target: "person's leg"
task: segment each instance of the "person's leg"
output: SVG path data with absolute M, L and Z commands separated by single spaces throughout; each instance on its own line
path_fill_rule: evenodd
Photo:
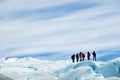
M 89 61 L 89 56 L 88 59 Z
M 78 63 L 78 59 L 77 57 L 77 61 Z
M 80 56 L 80 61 L 82 61 L 82 58 Z
M 96 62 L 96 58 L 95 56 L 95 60 Z

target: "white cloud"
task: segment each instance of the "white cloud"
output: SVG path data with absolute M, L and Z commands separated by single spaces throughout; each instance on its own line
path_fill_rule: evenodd
M 69 54 L 73 53 L 71 52 L 76 52 L 81 50 L 85 51 L 92 50 L 100 50 L 113 47 L 120 46 L 119 40 L 120 41 L 119 35 L 120 31 L 120 22 L 119 24 L 120 15 L 118 10 L 120 5 L 116 2 L 118 1 L 111 0 L 112 2 L 110 2 L 103 0 L 105 1 L 94 1 L 98 3 L 99 3 L 99 5 L 94 7 L 89 8 L 80 10 L 78 10 L 68 15 L 51 19 L 43 20 L 28 20 L 32 17 L 26 17 L 21 19 L 9 20 L 1 20 L 0 23 L 1 23 L 0 30 L 0 43 L 1 41 L 0 48 L 0 56 L 12 56 L 30 54 L 36 53 L 53 52 L 65 52 Z M 52 0 L 50 3 L 49 0 L 43 1 L 42 0 L 33 2 L 33 0 L 28 1 L 20 0 L 19 1 L 11 0 L 12 1 L 7 1 L 0 3 L 1 7 L 0 9 L 2 13 L 0 15 L 6 17 L 8 17 L 5 15 L 15 11 L 22 11 L 32 9 L 42 8 L 44 9 L 46 7 L 60 5 L 70 3 L 75 1 L 72 0 L 68 1 L 70 0 L 63 1 L 65 0 L 58 1 Z M 12 47 L 13 49 L 9 51 L 8 49 L 11 49 Z M 110 4 L 113 2 L 113 6 Z M 85 2 L 81 0 L 81 2 Z M 20 5 L 24 4 L 23 5 L 23 6 Z M 4 52 L 4 54 L 1 53 Z M 33 15 L 32 18 L 34 17 Z

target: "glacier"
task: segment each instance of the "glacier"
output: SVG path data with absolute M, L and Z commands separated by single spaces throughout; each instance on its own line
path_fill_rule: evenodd
M 36 59 L 36 58 L 27 57 L 25 58 L 7 58 L 9 59 L 4 58 L 0 58 L 0 80 L 120 80 L 120 58 L 114 59 L 110 61 L 105 62 L 103 61 L 96 61 L 98 62 L 92 61 L 88 61 L 72 63 L 70 60 L 66 60 L 52 61 Z

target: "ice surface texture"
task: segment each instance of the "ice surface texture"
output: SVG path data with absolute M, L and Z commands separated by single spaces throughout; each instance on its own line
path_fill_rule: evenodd
M 120 80 L 120 60 L 119 58 L 108 62 L 104 62 L 96 61 L 98 62 L 91 61 L 87 61 L 75 63 L 73 63 L 70 61 L 53 61 L 41 60 L 33 58 L 19 58 L 21 59 L 16 58 L 2 59 L 4 58 L 0 59 L 0 80 Z

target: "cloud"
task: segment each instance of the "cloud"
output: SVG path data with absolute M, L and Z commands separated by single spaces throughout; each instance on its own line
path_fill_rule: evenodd
M 1 23 L 0 30 L 0 56 L 3 57 L 16 56 L 35 55 L 39 54 L 41 55 L 45 53 L 50 54 L 55 53 L 57 57 L 57 59 L 66 59 L 61 56 L 68 56 L 74 53 L 81 51 L 85 52 L 95 50 L 99 52 L 105 49 L 111 50 L 111 46 L 113 48 L 118 48 L 120 45 L 119 41 L 120 41 L 119 35 L 120 31 L 120 25 L 119 21 L 120 17 L 119 6 L 119 0 L 112 0 L 108 1 L 104 0 L 103 1 L 91 0 L 93 1 L 85 0 L 87 1 L 79 0 L 81 1 L 73 0 L 68 0 L 54 1 L 52 0 L 50 3 L 42 0 L 33 2 L 33 0 L 29 1 L 18 0 L 18 2 L 14 0 L 10 0 L 12 1 L 3 1 L 0 5 L 0 12 L 1 10 L 0 17 L 0 25 Z M 105 56 L 110 54 L 102 54 L 101 57 Z M 23 4 L 22 6 L 20 5 Z M 5 6 L 8 5 L 10 6 Z M 50 56 L 49 57 L 51 60 Z
M 43 7 L 39 7 L 35 8 L 29 9 L 31 8 L 27 9 L 19 9 L 13 10 L 6 12 L 5 16 L 7 16 L 7 19 L 10 20 L 14 20 L 24 18 L 24 19 L 28 18 L 26 19 L 31 19 L 32 21 L 36 19 L 39 20 L 44 20 L 48 19 L 61 17 L 69 15 L 75 12 L 75 11 L 82 10 L 98 6 L 99 4 L 96 2 L 82 2 L 76 1 L 78 2 L 72 2 L 66 3 L 59 5 L 54 5 L 41 8 Z M 23 5 L 24 7 L 24 4 Z

